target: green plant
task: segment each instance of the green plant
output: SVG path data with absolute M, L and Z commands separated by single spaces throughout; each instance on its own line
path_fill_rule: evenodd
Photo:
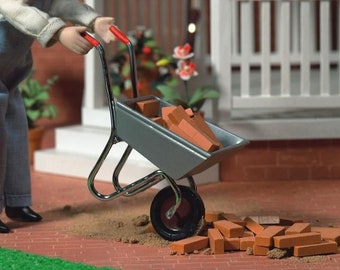
M 188 43 L 183 46 L 178 46 L 174 48 L 174 54 L 163 58 L 156 63 L 160 67 L 167 67 L 170 74 L 175 74 L 172 76 L 168 76 L 166 81 L 162 84 L 157 85 L 157 89 L 161 94 L 164 100 L 174 104 L 183 106 L 185 108 L 191 108 L 195 112 L 199 111 L 207 99 L 216 99 L 219 97 L 219 93 L 212 85 L 206 85 L 199 87 L 194 90 L 189 89 L 189 80 L 198 75 L 196 68 L 196 64 L 192 60 L 195 54 L 191 51 L 191 47 Z M 176 75 L 183 81 L 184 86 L 184 90 L 182 91 L 178 89 L 178 82 Z
M 58 78 L 56 75 L 49 79 L 47 81 L 45 85 L 41 85 L 34 77 L 34 71 L 32 70 L 28 77 L 21 83 L 19 85 L 19 90 L 22 96 L 26 111 L 26 114 L 29 128 L 33 128 L 36 121 L 42 118 L 47 118 L 51 119 L 57 117 L 58 111 L 55 105 L 49 103 L 48 101 L 50 97 L 49 95 L 49 91 L 53 85 L 54 85 Z
M 134 47 L 134 51 L 136 58 L 137 80 L 137 88 L 140 95 L 149 94 L 153 92 L 158 93 L 156 86 L 163 83 L 168 74 L 162 74 L 159 67 L 156 64 L 158 60 L 165 56 L 161 49 L 153 37 L 153 33 L 151 29 L 147 29 L 143 26 L 139 26 L 134 30 L 128 31 L 127 35 Z M 114 96 L 119 98 L 121 95 L 130 97 L 128 91 L 131 87 L 131 77 L 128 51 L 126 45 L 120 43 L 118 50 L 110 61 L 110 77 L 113 85 L 112 89 Z

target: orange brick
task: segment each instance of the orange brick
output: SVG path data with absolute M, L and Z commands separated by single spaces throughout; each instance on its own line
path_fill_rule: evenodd
M 309 223 L 296 223 L 294 224 L 288 228 L 287 228 L 285 233 L 286 235 L 290 234 L 303 233 L 307 232 L 311 232 L 311 224 Z
M 194 113 L 191 108 L 187 108 L 186 110 L 185 108 L 185 111 L 189 117 L 193 117 L 194 115 Z
M 241 219 L 241 218 L 236 215 L 232 213 L 223 213 L 222 212 L 221 217 L 227 220 L 237 224 L 244 227 L 246 225 L 245 221 Z
M 173 242 L 172 242 L 170 247 L 171 251 L 175 251 L 178 255 L 179 254 L 191 253 L 196 250 L 200 250 L 208 247 L 209 240 L 208 237 L 200 236 L 194 236 L 187 238 Z
M 240 238 L 238 237 L 232 238 L 224 237 L 224 249 L 225 251 L 240 250 Z
M 194 114 L 193 118 L 192 116 L 191 118 L 197 127 L 209 137 L 214 143 L 216 145 L 220 148 L 222 147 L 222 145 L 219 141 L 219 140 L 216 136 L 212 131 L 202 116 L 203 115 L 198 114 Z
M 210 248 L 214 254 L 223 254 L 224 252 L 224 238 L 218 229 L 212 228 L 213 229 L 208 229 L 208 236 L 209 240 Z
M 189 136 L 185 133 L 176 125 L 169 123 L 167 124 L 171 124 L 167 126 L 169 130 L 173 132 L 177 135 L 189 141 L 191 140 L 191 137 Z
M 169 121 L 170 121 L 168 116 L 171 112 L 175 110 L 177 108 L 174 106 L 165 106 L 167 107 L 162 107 L 161 110 L 161 116 L 165 122 L 167 125 Z
M 169 119 L 172 123 L 177 125 L 184 119 L 188 121 L 190 121 L 190 117 L 189 116 L 185 111 L 182 106 L 177 106 L 176 108 L 169 113 L 168 112 L 168 117 Z
M 257 234 L 263 231 L 264 229 L 264 227 L 256 222 L 252 219 L 250 217 L 246 217 L 244 220 L 246 224 L 245 226 L 251 231 L 255 233 L 256 234 Z
M 253 248 L 255 242 L 255 238 L 254 236 L 250 236 L 248 237 L 243 237 L 239 239 L 240 243 L 240 250 L 245 251 L 243 250 L 247 250 L 247 248 Z
M 321 238 L 324 240 L 330 240 L 335 241 L 339 246 L 340 244 L 340 228 L 322 227 L 311 227 L 311 231 L 314 232 L 320 232 L 321 234 Z
M 152 118 L 151 119 L 151 120 L 158 124 L 162 126 L 166 126 L 165 125 L 163 118 L 159 117 L 154 117 Z
M 148 100 L 140 101 L 136 102 L 136 107 L 137 111 L 138 111 L 147 117 L 155 117 L 159 115 L 159 101 L 155 99 L 152 99 Z
M 321 243 L 321 234 L 316 232 L 308 232 L 310 233 L 293 234 L 281 236 L 275 236 L 274 239 L 274 246 L 278 248 L 289 248 L 295 246 L 308 245 L 313 244 L 317 244 Z
M 216 221 L 221 219 L 221 215 L 224 213 L 220 211 L 207 211 L 205 214 L 205 221 L 209 223 Z
M 258 256 L 266 256 L 267 254 L 270 249 L 269 247 L 266 247 L 254 245 L 253 248 L 253 255 Z
M 273 246 L 273 237 L 276 236 L 280 235 L 284 235 L 285 231 L 285 227 L 281 226 L 270 226 L 266 228 L 261 232 L 255 236 L 255 245 L 260 246 L 269 247 Z
M 295 246 L 294 249 L 294 256 L 303 257 L 301 256 L 306 256 L 321 255 L 326 254 L 337 253 L 338 247 L 337 243 L 332 241 L 328 241 L 330 242 L 325 242 L 317 244 L 306 245 L 302 246 Z
M 186 119 L 182 119 L 178 125 L 179 128 L 185 133 L 189 136 L 191 137 L 191 142 L 196 145 L 209 152 L 216 150 L 220 147 L 213 142 L 210 138 L 194 126 L 187 120 Z
M 241 226 L 232 222 L 225 220 L 221 220 L 213 222 L 214 227 L 220 230 L 221 233 L 226 237 L 232 238 L 236 237 L 240 237 L 242 236 L 244 232 L 244 228 Z
M 244 233 L 242 237 L 246 237 L 255 236 L 255 234 L 253 232 L 249 231 L 244 231 Z

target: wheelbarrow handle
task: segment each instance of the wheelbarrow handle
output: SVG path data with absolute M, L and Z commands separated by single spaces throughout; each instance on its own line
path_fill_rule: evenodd
M 81 34 L 92 46 L 96 47 L 100 46 L 100 42 L 91 35 L 89 33 L 85 32 Z
M 109 28 L 109 29 L 120 41 L 126 45 L 130 43 L 130 41 L 128 37 L 119 30 L 116 26 L 112 25 Z

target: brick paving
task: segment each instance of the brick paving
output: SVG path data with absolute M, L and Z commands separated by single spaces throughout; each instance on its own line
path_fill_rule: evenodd
M 299 261 L 295 258 L 273 260 L 260 256 L 250 256 L 242 252 L 231 252 L 219 255 L 192 254 L 187 256 L 181 255 L 170 255 L 169 247 L 149 247 L 136 244 L 126 244 L 111 240 L 91 239 L 72 234 L 65 229 L 70 223 L 70 219 L 60 218 L 56 210 L 61 209 L 67 205 L 78 205 L 97 204 L 99 210 L 101 205 L 107 203 L 96 200 L 88 191 L 85 179 L 78 179 L 34 172 L 32 169 L 34 202 L 33 208 L 44 216 L 43 222 L 35 224 L 21 223 L 10 221 L 2 213 L 0 218 L 12 228 L 13 233 L 0 235 L 0 246 L 53 257 L 58 257 L 72 261 L 81 262 L 97 266 L 108 266 L 120 268 L 125 270 L 134 269 L 233 269 L 329 269 L 340 269 L 340 254 L 324 256 L 310 262 Z M 287 181 L 225 182 L 200 186 L 198 190 L 208 210 L 220 210 L 242 216 L 253 215 L 281 215 L 300 218 L 317 226 L 333 226 L 340 227 L 340 180 L 320 180 L 318 181 Z M 139 198 L 153 196 L 157 191 L 150 189 L 138 195 L 138 199 L 128 198 L 118 198 L 112 201 L 112 207 L 125 207 L 129 211 L 134 211 L 134 206 L 140 205 Z M 99 183 L 99 188 L 110 188 L 112 184 L 106 183 Z

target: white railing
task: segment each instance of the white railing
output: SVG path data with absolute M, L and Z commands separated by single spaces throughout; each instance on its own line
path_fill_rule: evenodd
M 229 114 L 233 109 L 248 108 L 320 108 L 339 107 L 340 103 L 339 90 L 340 86 L 338 69 L 339 57 L 339 48 L 333 48 L 331 44 L 339 44 L 339 33 L 334 34 L 335 28 L 339 32 L 339 26 L 335 24 L 339 15 L 339 6 L 338 1 L 325 0 L 321 1 L 313 1 L 299 0 L 295 1 L 285 0 L 272 1 L 226 0 L 211 0 L 212 63 L 217 67 L 217 77 L 225 77 L 221 90 L 224 94 L 220 102 L 220 107 L 225 109 Z M 331 10 L 334 6 L 338 9 L 335 15 Z M 255 49 L 256 41 L 259 48 Z

